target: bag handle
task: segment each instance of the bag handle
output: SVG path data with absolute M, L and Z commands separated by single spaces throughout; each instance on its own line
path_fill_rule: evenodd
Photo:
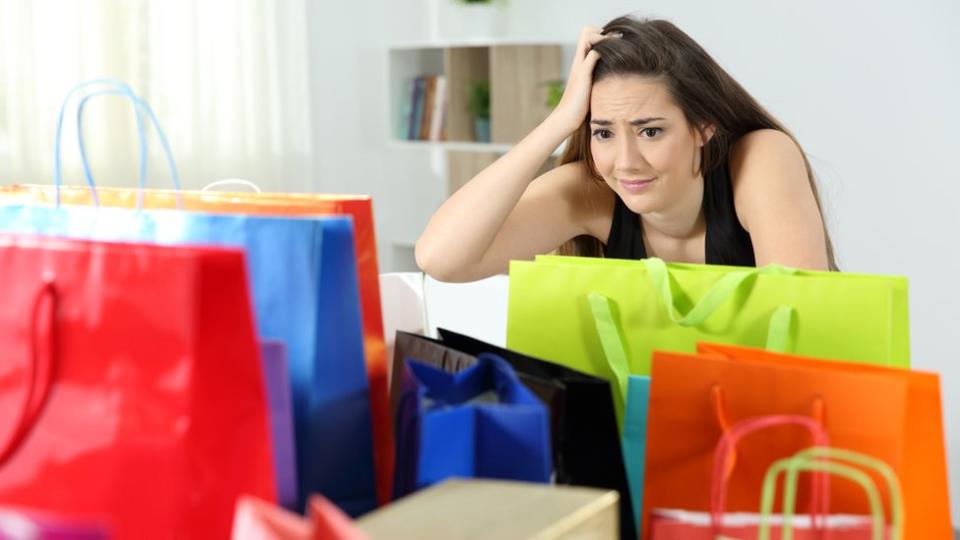
M 615 382 L 617 398 L 622 408 L 627 392 L 628 381 L 630 373 L 629 362 L 620 332 L 613 315 L 612 300 L 600 293 L 592 292 L 587 295 L 587 299 L 596 331 Z M 790 337 L 794 308 L 780 307 L 771 319 L 768 335 L 767 350 L 782 351 L 792 339 Z
M 254 183 L 254 182 L 242 179 L 225 179 L 213 182 L 203 187 L 200 191 L 203 192 L 207 192 L 219 187 L 226 186 L 235 186 L 244 187 L 249 189 L 256 193 L 262 193 L 261 188 Z
M 712 406 L 722 432 L 726 433 L 731 431 L 733 423 L 730 421 L 727 409 L 725 395 L 720 385 L 716 384 L 711 388 L 711 393 L 710 397 Z M 811 417 L 821 426 L 825 425 L 825 406 L 821 397 L 817 396 L 814 400 L 811 409 Z M 729 458 L 725 467 L 725 475 L 729 476 L 735 467 L 737 455 L 735 445 L 729 453 Z
M 61 206 L 60 187 L 62 183 L 62 153 L 61 149 L 63 120 L 66 109 L 73 95 L 90 86 L 108 86 L 85 96 L 78 105 L 76 116 L 78 143 L 84 177 L 91 191 L 94 204 L 99 207 L 99 198 L 87 157 L 83 134 L 83 111 L 89 99 L 97 95 L 118 95 L 128 98 L 134 106 L 140 143 L 140 163 L 138 183 L 139 188 L 138 209 L 142 209 L 143 199 L 143 190 L 146 184 L 148 154 L 146 146 L 146 135 L 141 116 L 146 113 L 160 138 L 174 187 L 177 192 L 177 207 L 182 208 L 182 198 L 179 194 L 181 187 L 179 177 L 168 140 L 157 118 L 149 104 L 133 92 L 128 84 L 112 79 L 96 79 L 79 83 L 68 92 L 61 106 L 58 116 L 54 146 L 54 183 L 56 187 L 56 206 Z
M 618 422 L 622 430 L 622 411 L 624 410 L 630 373 L 629 361 L 620 331 L 613 314 L 613 301 L 604 295 L 594 292 L 587 295 L 587 299 L 593 321 L 607 364 L 613 377 L 614 387 L 614 398 L 617 402 L 616 411 Z M 723 409 L 717 409 L 722 427 L 728 427 L 729 423 L 725 424 Z
M 904 514 L 901 489 L 898 477 L 892 468 L 885 462 L 872 456 L 850 450 L 823 446 L 816 446 L 800 451 L 791 458 L 782 460 L 770 468 L 765 476 L 761 505 L 761 538 L 765 537 L 766 517 L 771 514 L 776 494 L 776 486 L 777 476 L 782 472 L 786 472 L 784 491 L 784 518 L 787 522 L 793 515 L 795 503 L 797 476 L 805 463 L 824 463 L 828 460 L 845 461 L 876 472 L 884 479 L 890 495 L 891 517 L 891 540 L 900 540 L 903 534 L 902 521 Z M 883 507 L 880 505 L 880 526 L 878 527 L 874 516 L 874 539 L 879 532 L 883 538 Z M 789 524 L 783 531 L 783 538 L 792 538 L 792 530 L 788 530 Z M 870 485 L 876 489 L 871 479 Z
M 892 538 L 898 540 L 902 539 L 902 497 L 898 480 L 890 467 L 881 461 L 866 455 L 847 450 L 824 447 L 814 447 L 799 452 L 792 457 L 782 459 L 774 463 L 768 470 L 764 478 L 761 502 L 761 512 L 758 536 L 758 540 L 770 540 L 769 519 L 776 496 L 776 479 L 784 471 L 787 475 L 784 490 L 782 540 L 793 540 L 792 520 L 795 504 L 796 477 L 799 471 L 821 471 L 848 478 L 858 484 L 864 489 L 869 502 L 873 527 L 872 536 L 873 540 L 884 540 L 884 510 L 879 491 L 871 478 L 861 470 L 845 464 L 828 461 L 822 458 L 835 458 L 851 462 L 866 468 L 874 469 L 884 476 L 890 488 L 892 512 Z
M 141 149 L 141 174 L 138 187 L 138 211 L 143 208 L 143 191 L 146 187 L 146 133 L 140 119 L 141 113 L 146 113 L 160 140 L 171 177 L 174 189 L 177 193 L 177 200 L 178 208 L 182 208 L 182 200 L 180 196 L 181 186 L 177 169 L 167 137 L 150 105 L 138 95 L 130 91 L 128 87 L 126 92 L 119 92 L 114 89 L 97 91 L 83 97 L 77 108 L 76 115 L 77 135 L 82 168 L 84 176 L 90 186 L 95 186 L 87 156 L 83 134 L 83 112 L 88 100 L 98 95 L 121 95 L 128 98 L 134 106 L 137 115 Z
M 62 154 L 61 149 L 63 120 L 67 106 L 71 97 L 76 93 L 88 86 L 105 85 L 125 95 L 133 95 L 132 91 L 127 84 L 116 80 L 102 78 L 80 82 L 68 91 L 61 105 L 57 119 L 54 144 L 54 183 L 56 187 L 56 207 L 60 207 L 60 187 L 62 183 Z M 95 205 L 99 206 L 99 199 L 94 185 L 87 179 Z M 139 110 L 136 110 L 137 126 L 142 140 L 142 121 Z M 145 157 L 145 145 L 141 145 L 141 163 Z M 142 165 L 141 171 L 145 169 Z
M 58 302 L 59 298 L 52 275 L 45 275 L 41 286 L 34 300 L 31 314 L 30 331 L 30 363 L 27 393 L 10 437 L 0 447 L 0 467 L 14 455 L 33 428 L 35 421 L 44 408 L 48 400 L 55 366 L 56 352 L 56 322 Z M 50 326 L 48 330 L 50 350 L 49 358 L 42 372 L 43 380 L 38 382 L 38 367 L 40 363 L 37 339 L 37 322 L 43 300 L 50 297 Z
M 816 446 L 827 446 L 829 441 L 827 433 L 823 426 L 813 418 L 801 415 L 771 415 L 747 419 L 736 423 L 728 431 L 724 431 L 717 443 L 714 453 L 714 463 L 711 484 L 711 502 L 710 506 L 711 526 L 715 535 L 722 531 L 722 516 L 726 501 L 726 492 L 730 474 L 730 460 L 737 444 L 745 437 L 756 432 L 775 426 L 795 425 L 808 429 Z M 826 475 L 817 475 L 813 477 L 811 496 L 811 507 L 814 518 L 821 512 L 827 512 L 829 495 Z
M 795 275 L 798 270 L 774 264 L 762 267 L 732 271 L 721 277 L 693 307 L 685 312 L 677 306 L 677 294 L 667 264 L 659 258 L 648 258 L 641 261 L 671 320 L 678 325 L 686 327 L 694 327 L 702 325 L 748 281 L 760 275 Z M 792 346 L 791 332 L 796 314 L 791 306 L 779 306 L 772 314 L 768 328 L 767 349 L 779 352 L 787 352 Z
M 140 175 L 138 183 L 138 203 L 137 210 L 141 210 L 143 206 L 143 191 L 146 187 L 146 163 L 147 159 L 146 144 L 146 135 L 140 118 L 143 111 L 147 114 L 160 139 L 174 188 L 177 193 L 177 200 L 178 208 L 182 208 L 182 201 L 180 195 L 181 187 L 178 173 L 167 138 L 157 118 L 149 104 L 135 94 L 119 92 L 115 90 L 99 90 L 83 97 L 78 106 L 76 115 L 77 135 L 83 173 L 88 185 L 95 186 L 87 156 L 83 133 L 83 112 L 88 100 L 98 95 L 121 95 L 130 99 L 137 113 L 141 152 Z
M 618 425 L 622 431 L 623 418 L 621 418 L 627 396 L 630 372 L 628 358 L 615 320 L 613 315 L 612 302 L 609 298 L 598 293 L 590 293 L 587 297 L 596 331 L 603 349 L 606 362 L 614 378 L 614 397 L 618 405 L 615 409 L 617 413 Z

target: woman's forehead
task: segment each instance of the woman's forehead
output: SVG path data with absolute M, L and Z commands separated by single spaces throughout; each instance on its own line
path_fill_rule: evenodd
M 673 100 L 665 84 L 658 79 L 636 75 L 606 77 L 594 83 L 591 95 L 591 116 L 613 121 L 620 120 L 633 120 L 639 117 L 654 117 L 673 118 L 683 113 Z

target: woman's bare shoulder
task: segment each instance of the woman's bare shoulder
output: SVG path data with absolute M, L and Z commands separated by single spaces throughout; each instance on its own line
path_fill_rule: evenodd
M 558 166 L 542 176 L 537 181 L 543 180 L 555 185 L 569 206 L 570 214 L 584 232 L 605 242 L 609 234 L 615 202 L 615 194 L 603 181 L 592 176 L 585 162 L 576 161 Z

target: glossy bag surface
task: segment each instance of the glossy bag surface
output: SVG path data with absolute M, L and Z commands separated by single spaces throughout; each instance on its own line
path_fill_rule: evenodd
M 387 501 L 392 480 L 393 436 L 387 401 L 387 374 L 376 240 L 372 198 L 368 196 L 306 193 L 262 193 L 145 189 L 97 187 L 97 197 L 101 206 L 134 209 L 179 209 L 191 212 L 259 215 L 264 216 L 348 216 L 353 220 L 354 234 L 353 239 L 362 315 L 364 350 L 369 381 L 369 392 L 374 435 L 378 493 L 382 504 Z M 0 204 L 16 203 L 54 205 L 58 194 L 54 185 L 22 185 L 0 186 Z M 59 192 L 61 204 L 91 206 L 94 202 L 91 190 L 85 186 L 61 186 Z
M 266 401 L 243 253 L 232 249 L 170 247 L 0 235 L 0 276 L 7 285 L 0 317 L 0 346 L 7 360 L 0 362 L 0 409 L 12 412 L 0 418 L 0 503 L 47 510 L 69 517 L 103 523 L 112 536 L 131 538 L 211 538 L 228 536 L 236 497 L 245 493 L 276 500 Z
M 244 248 L 258 334 L 263 339 L 280 339 L 287 348 L 295 427 L 299 508 L 304 508 L 309 493 L 322 493 L 354 516 L 376 508 L 370 409 L 351 221 L 345 217 L 306 218 L 211 214 L 166 210 L 138 211 L 109 207 L 0 205 L 0 231 L 67 236 L 77 238 L 153 242 L 166 245 L 215 245 Z

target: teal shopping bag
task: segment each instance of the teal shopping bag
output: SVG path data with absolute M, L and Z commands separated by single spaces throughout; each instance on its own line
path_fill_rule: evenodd
M 642 506 L 646 448 L 647 426 L 651 377 L 645 376 L 630 375 L 628 382 L 622 440 L 623 452 L 635 521 L 639 525 Z

